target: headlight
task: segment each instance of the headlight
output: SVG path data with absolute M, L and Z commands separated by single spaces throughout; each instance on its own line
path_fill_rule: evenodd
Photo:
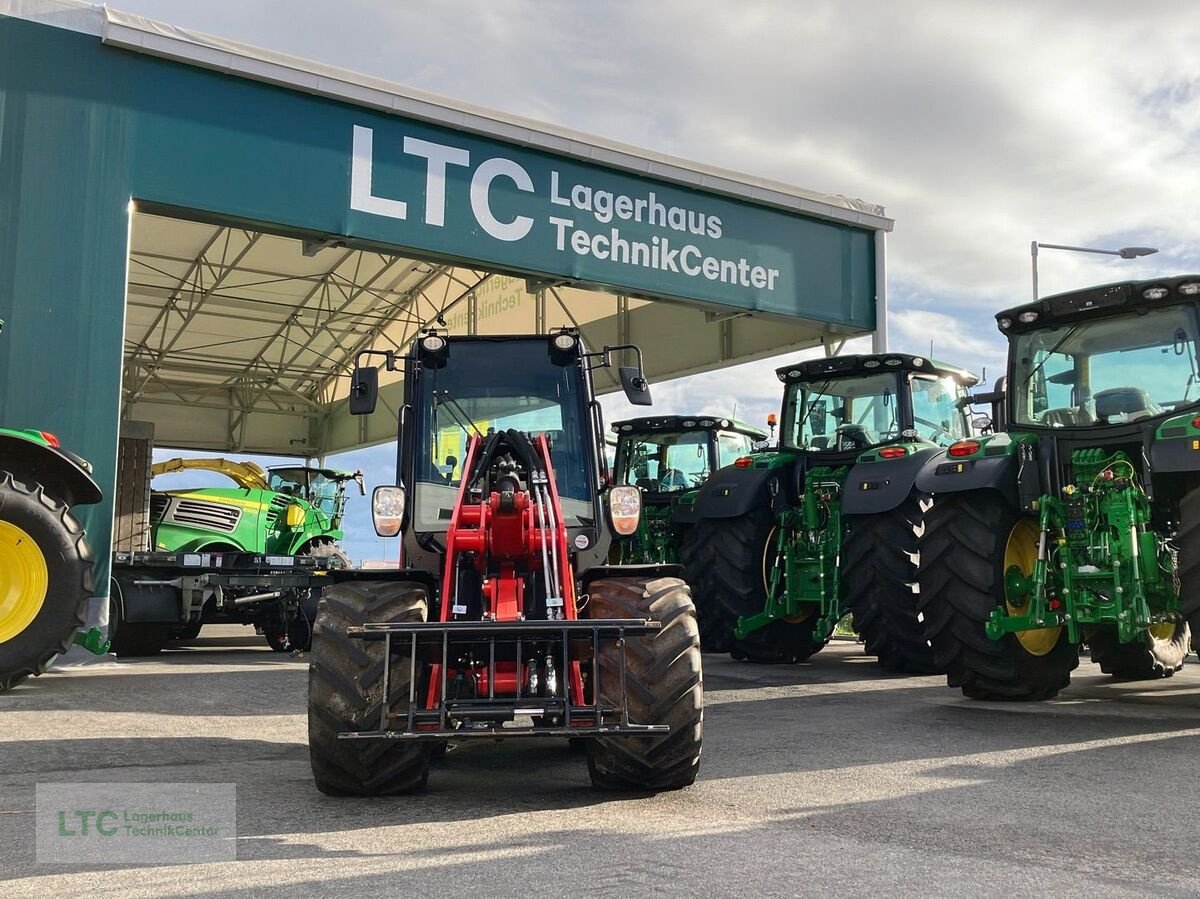
M 424 338 L 421 342 L 422 349 L 428 353 L 436 353 L 441 351 L 446 344 L 445 339 L 440 336 L 432 335 Z
M 863 367 L 866 368 L 871 369 L 879 367 L 881 363 L 878 359 L 869 359 L 863 362 Z
M 406 490 L 401 486 L 379 486 L 374 489 L 372 497 L 372 514 L 375 530 L 380 537 L 393 537 L 401 532 L 406 508 Z
M 573 335 L 567 334 L 559 334 L 554 338 L 553 342 L 556 349 L 566 352 L 574 349 L 576 343 L 576 339 Z
M 610 514 L 614 530 L 618 536 L 629 536 L 637 530 L 640 519 L 642 501 L 640 488 L 632 486 L 615 486 L 610 489 L 609 494 Z
M 1165 298 L 1168 293 L 1167 287 L 1157 286 L 1148 288 L 1143 291 L 1143 297 L 1148 300 L 1159 300 Z
M 1002 330 L 1007 330 L 1011 327 L 1012 323 L 1012 318 L 1005 317 L 998 320 L 998 327 Z
M 1018 320 L 1022 323 L 1031 323 L 1037 320 L 1039 316 L 1038 312 L 1034 310 L 1028 310 L 1020 313 L 1018 316 Z
M 1200 294 L 1200 283 L 1194 282 L 1189 282 L 1184 284 L 1179 285 L 1178 289 L 1181 294 L 1187 296 L 1194 296 Z

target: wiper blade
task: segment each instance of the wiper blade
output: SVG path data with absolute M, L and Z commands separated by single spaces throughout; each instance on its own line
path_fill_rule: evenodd
M 468 435 L 473 430 L 476 436 L 483 437 L 484 435 L 474 423 L 459 403 L 450 396 L 448 390 L 441 391 L 441 396 L 436 389 L 433 393 L 435 404 L 448 406 L 452 418 L 462 431 Z
M 1018 389 L 1023 389 L 1041 369 L 1053 354 L 1055 354 L 1072 335 L 1081 327 L 1082 323 L 1076 323 L 1063 336 L 1047 353 L 1046 355 L 1023 380 Z

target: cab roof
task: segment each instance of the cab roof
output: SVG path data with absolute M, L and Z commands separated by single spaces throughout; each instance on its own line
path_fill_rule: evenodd
M 746 423 L 725 417 L 710 415 L 665 415 L 663 416 L 647 416 L 615 422 L 611 425 L 611 429 L 618 434 L 639 432 L 646 433 L 665 430 L 688 430 L 700 428 L 712 428 L 736 432 L 758 439 L 766 439 L 768 434 Z
M 1200 301 L 1200 275 L 1191 274 L 1172 277 L 1110 283 L 1057 294 L 1004 310 L 996 315 L 997 326 L 1004 334 L 1021 333 L 1042 328 L 1053 322 L 1074 321 L 1111 314 L 1124 310 L 1133 310 L 1179 303 Z M 1023 314 L 1029 320 L 1022 321 Z
M 931 358 L 901 353 L 884 353 L 880 354 L 851 354 L 801 361 L 777 369 L 777 376 L 781 382 L 791 383 L 854 377 L 891 370 L 898 370 L 952 377 L 964 386 L 969 387 L 978 383 L 978 377 L 969 371 Z

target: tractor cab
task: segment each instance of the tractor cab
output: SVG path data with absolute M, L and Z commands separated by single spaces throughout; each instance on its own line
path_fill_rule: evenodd
M 366 495 L 362 471 L 347 472 L 330 469 L 301 466 L 279 466 L 268 469 L 267 478 L 269 489 L 277 493 L 305 500 L 329 516 L 332 528 L 340 528 L 346 505 L 346 483 L 355 482 L 361 495 Z

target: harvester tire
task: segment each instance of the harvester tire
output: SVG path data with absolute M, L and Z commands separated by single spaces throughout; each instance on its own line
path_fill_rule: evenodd
M 880 665 L 890 671 L 924 674 L 945 673 L 935 662 L 918 615 L 917 598 L 914 587 L 917 577 L 916 557 L 919 540 L 917 533 L 924 516 L 920 497 L 914 494 L 897 508 L 880 514 L 848 518 L 848 531 L 841 553 L 841 578 L 848 609 L 853 615 L 854 630 L 864 639 L 866 654 L 876 656 Z
M 1180 526 L 1175 542 L 1178 548 L 1178 570 L 1180 581 L 1180 610 L 1184 619 L 1189 623 L 1193 650 L 1200 654 L 1200 485 L 1196 485 L 1184 493 L 1180 503 Z
M 1103 672 L 1121 680 L 1151 680 L 1169 677 L 1182 668 L 1189 644 L 1189 629 L 1186 623 L 1178 622 L 1157 636 L 1151 630 L 1135 641 L 1121 643 L 1114 628 L 1096 628 L 1087 633 L 1086 640 L 1092 660 L 1098 664 Z
M 707 591 L 716 595 L 734 622 L 741 616 L 750 616 L 762 611 L 766 603 L 766 557 L 769 540 L 773 538 L 775 519 L 768 509 L 756 508 L 745 515 L 735 518 L 702 520 L 695 529 L 704 531 L 700 539 L 711 547 L 705 582 Z M 822 649 L 828 642 L 829 634 L 818 633 L 821 620 L 815 613 L 804 619 L 794 621 L 778 620 L 733 642 L 729 650 L 734 659 L 765 663 L 793 663 L 803 661 Z
M 423 741 L 391 740 L 338 740 L 339 732 L 378 729 L 380 721 L 385 660 L 383 641 L 364 641 L 347 635 L 347 628 L 371 622 L 422 622 L 427 618 L 428 594 L 424 585 L 410 582 L 350 582 L 324 589 L 313 631 L 308 688 L 308 716 L 310 760 L 317 789 L 330 796 L 376 796 L 408 793 L 424 788 L 428 777 L 431 746 Z M 410 661 L 407 653 L 392 653 L 388 678 L 391 708 L 399 713 L 407 708 L 410 679 Z
M 335 542 L 331 538 L 315 539 L 302 548 L 296 555 L 316 557 L 324 560 L 328 568 L 339 569 L 348 569 L 352 567 L 348 554 Z
M 0 692 L 6 692 L 30 676 L 42 674 L 58 655 L 70 648 L 76 631 L 86 626 L 87 603 L 94 591 L 92 555 L 83 530 L 65 503 L 36 482 L 20 480 L 7 471 L 0 471 Z
M 1078 648 L 1067 640 L 1067 632 L 1028 631 L 991 640 L 984 629 L 993 610 L 1006 604 L 1004 577 L 1006 558 L 1019 552 L 1029 553 L 1022 531 L 1035 527 L 997 494 L 987 490 L 939 497 L 925 517 L 918 572 L 919 585 L 918 605 L 935 660 L 947 673 L 949 686 L 959 686 L 965 696 L 976 699 L 1030 701 L 1051 699 L 1070 682 L 1070 673 L 1078 664 Z M 1032 644 L 1030 650 L 1020 637 Z
M 669 725 L 670 733 L 661 737 L 620 736 L 595 738 L 588 744 L 588 766 L 593 785 L 599 789 L 627 791 L 667 791 L 691 785 L 697 776 L 702 745 L 703 691 L 698 625 L 688 585 L 678 578 L 604 578 L 589 584 L 588 618 L 651 619 L 661 622 L 662 628 L 645 637 L 626 640 L 626 691 L 630 722 L 647 725 Z M 602 699 L 619 706 L 620 651 L 611 640 L 600 647 L 598 690 Z
M 705 652 L 726 653 L 730 651 L 734 643 L 733 632 L 735 620 L 716 598 L 716 591 L 710 582 L 708 576 L 711 566 L 712 547 L 710 543 L 699 538 L 703 532 L 698 527 L 689 527 L 682 530 L 679 541 L 679 559 L 685 570 L 685 579 L 691 588 L 699 626 L 701 651 Z

